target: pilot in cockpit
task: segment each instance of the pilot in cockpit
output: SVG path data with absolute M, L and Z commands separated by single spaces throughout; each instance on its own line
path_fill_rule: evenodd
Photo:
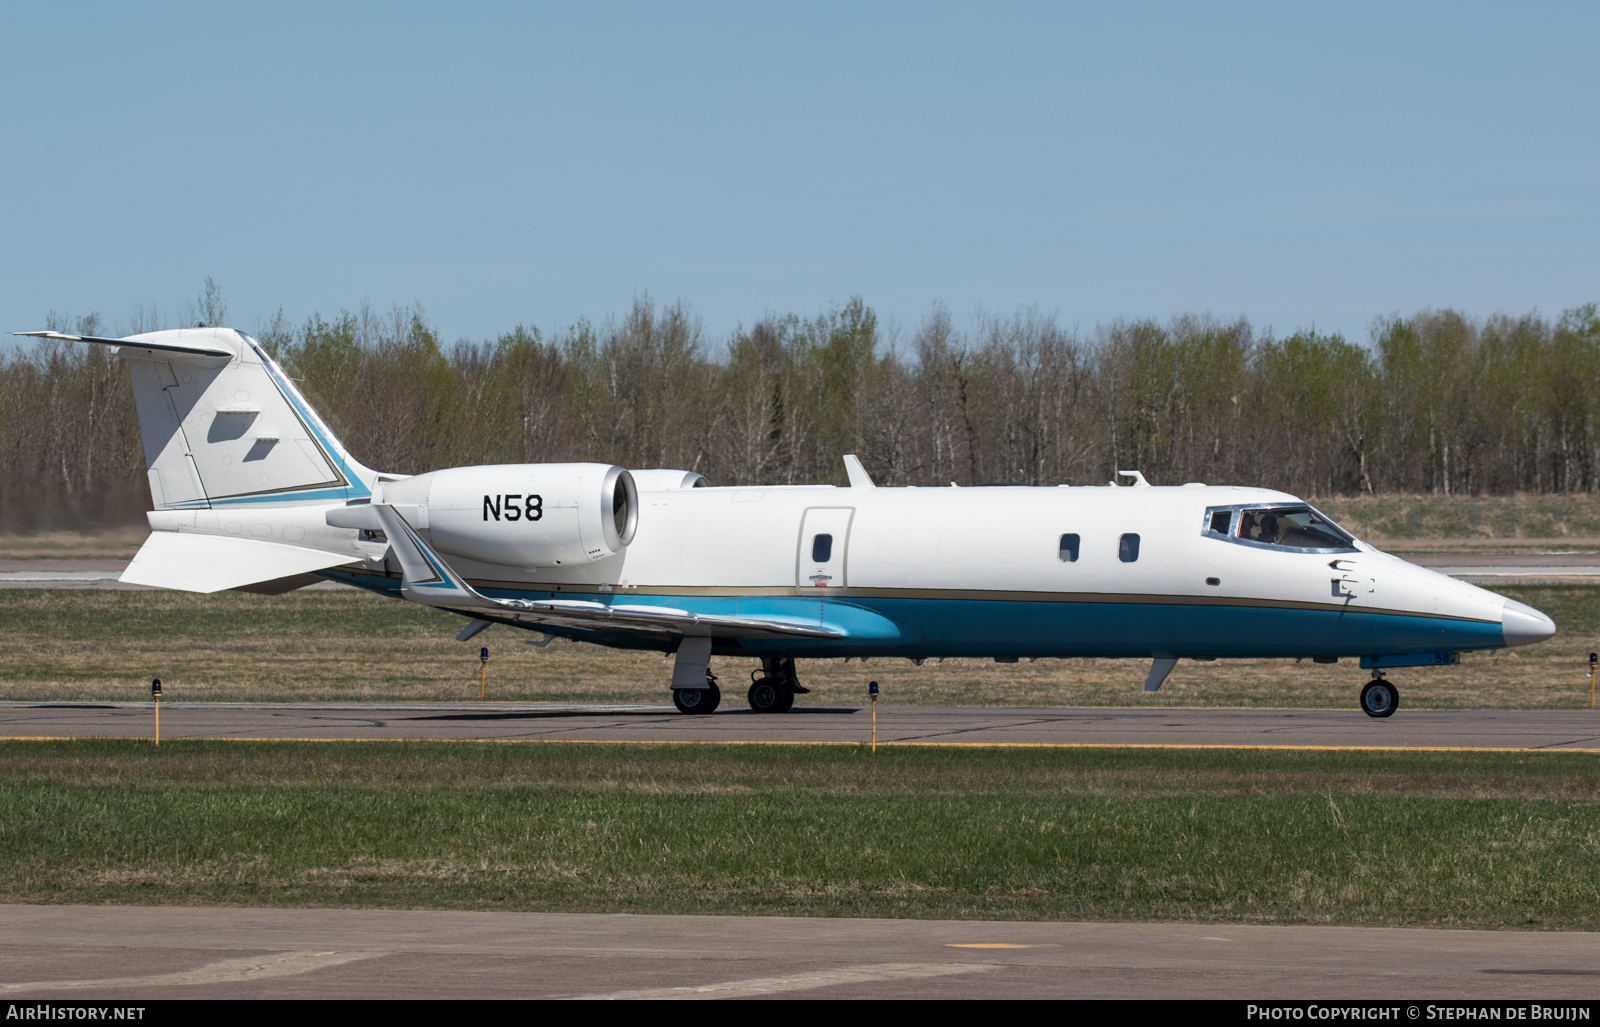
M 1258 542 L 1269 543 L 1276 541 L 1277 529 L 1276 518 L 1269 511 L 1242 511 L 1240 519 L 1238 537 Z
M 1295 548 L 1324 549 L 1337 549 L 1350 548 L 1350 538 L 1330 522 L 1307 508 L 1281 509 L 1274 510 L 1242 510 L 1239 517 L 1238 538 L 1267 545 Z

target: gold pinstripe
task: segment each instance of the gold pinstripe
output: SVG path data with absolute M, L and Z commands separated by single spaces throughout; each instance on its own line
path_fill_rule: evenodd
M 1369 613 L 1459 622 L 1493 624 L 1498 622 L 1486 619 L 1438 613 L 1371 607 L 1349 607 L 1341 604 L 1225 596 L 1125 593 L 1057 592 L 965 589 L 851 587 L 844 590 L 829 590 L 828 597 L 850 599 L 906 599 L 955 601 L 1078 603 L 1211 606 Z M 621 597 L 807 597 L 802 593 L 792 586 L 614 586 L 603 591 L 598 584 L 466 579 L 473 588 L 537 591 L 567 594 Z M 398 573 L 348 569 L 348 573 L 399 579 Z

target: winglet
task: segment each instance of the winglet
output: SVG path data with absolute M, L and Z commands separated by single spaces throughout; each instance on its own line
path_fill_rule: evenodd
M 1133 487 L 1150 487 L 1148 482 L 1140 471 L 1122 471 L 1116 471 L 1119 476 L 1134 478 Z
M 852 488 L 872 488 L 876 487 L 874 483 L 857 457 L 853 454 L 843 456 L 851 489 Z
M 451 608 L 496 608 L 501 605 L 478 593 L 422 540 L 394 507 L 386 504 L 372 504 L 367 507 L 378 519 L 401 566 L 403 575 L 401 593 L 404 598 L 422 605 Z

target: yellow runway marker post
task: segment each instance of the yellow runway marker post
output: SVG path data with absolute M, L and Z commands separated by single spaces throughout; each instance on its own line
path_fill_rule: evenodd
M 486 669 L 489 656 L 489 651 L 487 647 L 482 647 L 480 651 L 481 670 L 480 683 L 480 700 L 484 700 L 486 689 Z
M 160 742 L 159 727 L 159 705 L 162 694 L 161 683 L 159 678 L 152 680 L 152 698 L 154 706 L 155 727 L 154 734 L 154 744 L 158 747 Z
M 1600 662 L 1600 653 L 1591 652 L 1589 663 L 1589 674 L 1591 682 L 1591 710 L 1595 709 L 1596 674 L 1597 666 L 1597 662 Z

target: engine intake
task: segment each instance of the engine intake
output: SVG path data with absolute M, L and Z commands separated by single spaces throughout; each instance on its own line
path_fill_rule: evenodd
M 637 530 L 638 490 L 630 473 L 620 466 L 591 463 L 551 464 L 490 465 L 444 469 L 385 484 L 379 503 L 418 507 L 415 527 L 441 552 L 489 563 L 523 567 L 546 567 L 604 559 L 624 550 Z

